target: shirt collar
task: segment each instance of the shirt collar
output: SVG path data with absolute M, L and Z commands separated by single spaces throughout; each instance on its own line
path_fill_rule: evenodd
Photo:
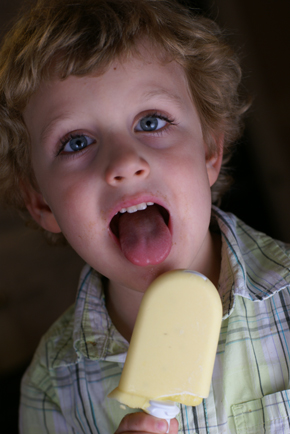
M 234 308 L 234 301 L 236 296 L 240 296 L 255 301 L 262 301 L 272 296 L 277 292 L 290 285 L 290 269 L 289 246 L 277 241 L 266 235 L 251 228 L 244 223 L 232 214 L 226 213 L 213 206 L 213 216 L 216 220 L 220 229 L 222 237 L 222 256 L 221 271 L 218 289 L 223 303 L 224 317 L 229 316 Z
M 222 236 L 222 255 L 221 270 L 218 289 L 220 294 L 223 306 L 224 318 L 228 317 L 234 309 L 235 297 L 241 296 L 257 302 L 268 298 L 290 284 L 290 261 L 286 245 L 276 241 L 262 233 L 256 231 L 245 224 L 235 216 L 224 212 L 213 206 L 213 218 L 217 223 Z M 101 277 L 97 272 L 87 265 L 83 269 L 80 279 L 79 289 L 76 301 L 73 339 L 75 350 L 79 357 L 84 356 L 92 360 L 99 359 L 122 362 L 124 361 L 129 344 L 116 329 L 112 323 L 105 306 L 104 292 Z
M 79 289 L 76 300 L 73 342 L 74 340 L 74 348 L 79 357 L 84 356 L 92 360 L 100 359 L 123 362 L 129 345 L 128 343 L 117 330 L 113 324 L 108 314 L 105 304 L 104 290 L 100 274 L 90 267 L 87 264 L 82 271 L 80 278 Z

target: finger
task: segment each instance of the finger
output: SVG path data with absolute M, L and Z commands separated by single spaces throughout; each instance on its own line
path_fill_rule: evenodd
M 170 427 L 169 434 L 177 434 L 178 432 L 179 425 L 177 419 L 171 419 L 170 423 Z
M 168 424 L 166 420 L 161 419 L 154 417 L 142 412 L 137 412 L 139 413 L 134 413 L 126 415 L 122 420 L 115 434 L 136 433 L 166 433 L 168 429 Z M 172 431 L 173 434 L 176 432 Z

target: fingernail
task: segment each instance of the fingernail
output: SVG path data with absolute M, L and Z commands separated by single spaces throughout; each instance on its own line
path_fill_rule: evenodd
M 167 421 L 163 420 L 161 420 L 157 422 L 157 426 L 156 427 L 158 432 L 163 433 L 164 433 L 168 432 L 168 428 L 169 428 Z

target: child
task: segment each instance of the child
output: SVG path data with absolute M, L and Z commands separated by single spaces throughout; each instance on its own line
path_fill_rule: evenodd
M 223 212 L 211 204 L 218 202 L 227 185 L 226 165 L 233 144 L 241 132 L 241 117 L 247 107 L 238 94 L 241 75 L 235 56 L 224 42 L 218 27 L 209 20 L 192 15 L 173 0 L 40 0 L 32 10 L 25 13 L 7 37 L 0 55 L 0 111 L 1 187 L 3 200 L 23 212 L 26 208 L 37 224 L 54 238 L 64 237 L 88 264 L 82 272 L 76 303 L 52 327 L 44 337 L 22 382 L 20 433 L 162 433 L 167 431 L 167 422 L 134 410 L 124 408 L 106 397 L 118 384 L 140 302 L 147 287 L 161 273 L 173 269 L 193 269 L 205 274 L 217 287 L 223 303 L 224 315 L 210 394 L 199 407 L 193 408 L 182 406 L 179 420 L 171 422 L 170 433 L 186 433 L 290 433 L 289 408 L 289 355 L 290 333 L 289 299 L 290 261 L 286 246 L 252 230 L 234 216 Z

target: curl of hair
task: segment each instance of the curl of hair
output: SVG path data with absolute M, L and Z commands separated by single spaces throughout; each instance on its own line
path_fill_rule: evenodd
M 52 73 L 64 81 L 69 75 L 81 76 L 102 72 L 118 56 L 129 56 L 137 52 L 137 43 L 145 39 L 149 41 L 160 55 L 159 60 L 172 59 L 182 65 L 186 73 L 190 90 L 200 118 L 208 155 L 212 155 L 218 151 L 215 138 L 224 134 L 223 163 L 218 180 L 212 188 L 212 201 L 217 204 L 230 183 L 226 167 L 231 155 L 233 145 L 240 135 L 243 127 L 242 116 L 248 107 L 248 103 L 240 96 L 241 71 L 236 56 L 226 42 L 220 29 L 213 21 L 192 13 L 173 0 L 39 0 L 30 8 L 23 10 L 20 17 L 5 39 L 0 52 L 0 195 L 5 203 L 26 214 L 24 185 L 30 185 L 37 190 L 37 184 L 31 163 L 29 135 L 22 117 L 23 110 L 42 80 L 50 79 Z

